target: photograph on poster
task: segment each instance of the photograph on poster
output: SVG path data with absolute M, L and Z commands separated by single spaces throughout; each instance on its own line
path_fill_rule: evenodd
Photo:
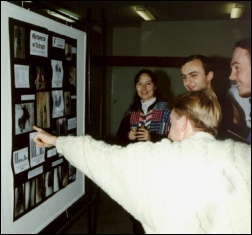
M 45 162 L 45 148 L 36 147 L 35 143 L 34 143 L 33 139 L 35 136 L 37 132 L 33 132 L 29 134 L 30 144 L 30 163 L 31 167 L 33 167 L 42 163 Z
M 64 109 L 65 113 L 63 114 L 67 115 L 70 115 L 71 113 L 71 93 L 69 92 L 64 92 L 64 105 L 65 105 Z
M 61 166 L 57 166 L 59 167 L 55 167 L 54 170 L 53 185 L 53 192 L 57 192 L 60 188 L 61 174 Z
M 14 58 L 23 59 L 25 59 L 25 28 L 17 26 L 14 26 Z
M 56 120 L 56 135 L 58 136 L 62 136 L 67 135 L 67 119 L 65 118 L 60 118 Z
M 46 197 L 50 196 L 53 192 L 53 172 L 51 171 L 49 171 L 45 173 L 45 197 Z
M 36 179 L 36 204 L 44 200 L 45 198 L 45 175 L 43 174 L 41 174 L 37 176 Z
M 27 210 L 33 206 L 35 205 L 35 178 L 34 178 L 31 180 L 26 182 L 25 185 L 25 210 Z
M 47 82 L 46 84 L 45 73 L 45 68 L 43 66 L 39 65 L 38 64 L 35 68 L 36 70 L 36 74 L 35 85 L 37 90 L 42 90 L 46 89 L 46 86 Z
M 72 45 L 68 43 L 66 43 L 65 46 L 65 60 L 70 61 L 74 60 L 73 59 L 73 56 Z
M 62 61 L 55 60 L 51 60 L 52 72 L 52 88 L 62 88 L 63 84 L 63 77 L 64 73 L 63 68 Z
M 67 91 L 68 89 L 71 93 L 71 95 L 76 95 L 76 68 L 73 66 L 69 66 L 67 69 Z
M 14 217 L 16 217 L 20 214 L 24 212 L 25 204 L 25 202 L 24 197 L 25 199 L 24 192 L 24 184 L 23 184 L 19 185 L 19 186 L 15 188 L 15 194 L 14 192 L 15 198 L 14 197 L 15 202 L 14 213 Z
M 23 133 L 28 132 L 33 130 L 34 120 L 34 103 L 22 103 L 20 104 L 15 104 L 15 134 L 18 135 Z
M 53 105 L 52 118 L 55 118 L 63 116 L 64 112 L 64 103 L 63 94 L 63 90 L 53 90 L 52 93 Z
M 14 172 L 15 174 L 19 174 L 19 173 L 29 169 L 30 168 L 28 156 L 28 147 L 24 147 L 26 148 L 23 148 L 13 152 L 13 166 Z
M 61 183 L 61 187 L 66 187 L 68 185 L 69 181 L 68 182 L 69 176 L 69 172 L 68 168 L 69 164 L 68 162 L 64 162 L 66 163 L 62 164 Z
M 50 118 L 50 93 L 48 92 L 37 92 L 36 95 L 37 113 L 37 125 L 41 127 L 42 128 L 49 128 L 51 127 Z
M 69 163 L 69 183 L 75 180 L 76 178 L 76 171 L 77 171 L 75 167 Z

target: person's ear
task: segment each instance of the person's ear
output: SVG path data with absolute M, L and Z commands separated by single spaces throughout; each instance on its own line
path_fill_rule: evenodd
M 213 71 L 209 71 L 207 75 L 207 80 L 210 81 L 212 80 L 214 76 L 214 72 Z

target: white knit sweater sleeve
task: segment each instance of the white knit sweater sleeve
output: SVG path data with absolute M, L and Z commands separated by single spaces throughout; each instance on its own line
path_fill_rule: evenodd
M 181 142 L 170 142 L 167 138 L 157 143 L 147 142 L 140 142 L 129 145 L 125 148 L 116 145 L 112 146 L 100 141 L 96 141 L 89 136 L 81 137 L 58 137 L 56 145 L 57 151 L 65 156 L 68 161 L 82 171 L 137 219 L 142 223 L 147 233 L 171 234 L 180 234 L 184 233 L 191 234 L 210 233 L 214 234 L 251 233 L 251 146 L 229 140 L 225 141 L 217 141 L 210 135 L 206 133 L 198 133 Z
M 112 146 L 102 141 L 96 141 L 91 136 L 70 137 L 59 137 L 57 140 L 57 151 L 65 156 L 65 157 L 69 162 L 80 170 L 91 179 L 127 210 L 133 213 L 137 202 L 141 197 L 140 192 L 143 197 L 146 193 L 144 187 L 149 180 L 148 179 L 149 175 L 151 175 L 150 169 L 156 161 L 156 160 L 152 153 L 155 149 L 153 147 L 153 143 L 138 143 L 134 145 L 130 145 L 126 148 L 115 145 Z M 142 188 L 139 193 L 137 189 Z

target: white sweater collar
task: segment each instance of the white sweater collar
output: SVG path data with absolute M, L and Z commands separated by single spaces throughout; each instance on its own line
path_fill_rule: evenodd
M 146 116 L 147 112 L 147 111 L 150 105 L 151 105 L 156 101 L 156 97 L 153 97 L 153 98 L 145 102 L 144 101 L 143 103 L 141 99 L 142 108 L 143 111 Z

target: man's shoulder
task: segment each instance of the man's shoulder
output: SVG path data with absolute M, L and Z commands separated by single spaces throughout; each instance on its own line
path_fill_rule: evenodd
M 239 92 L 237 88 L 235 87 L 237 86 L 231 86 L 228 91 L 227 93 L 227 97 L 232 100 L 234 100 L 240 104 L 241 102 L 244 106 L 244 104 L 250 104 L 250 97 L 241 97 L 239 94 Z

